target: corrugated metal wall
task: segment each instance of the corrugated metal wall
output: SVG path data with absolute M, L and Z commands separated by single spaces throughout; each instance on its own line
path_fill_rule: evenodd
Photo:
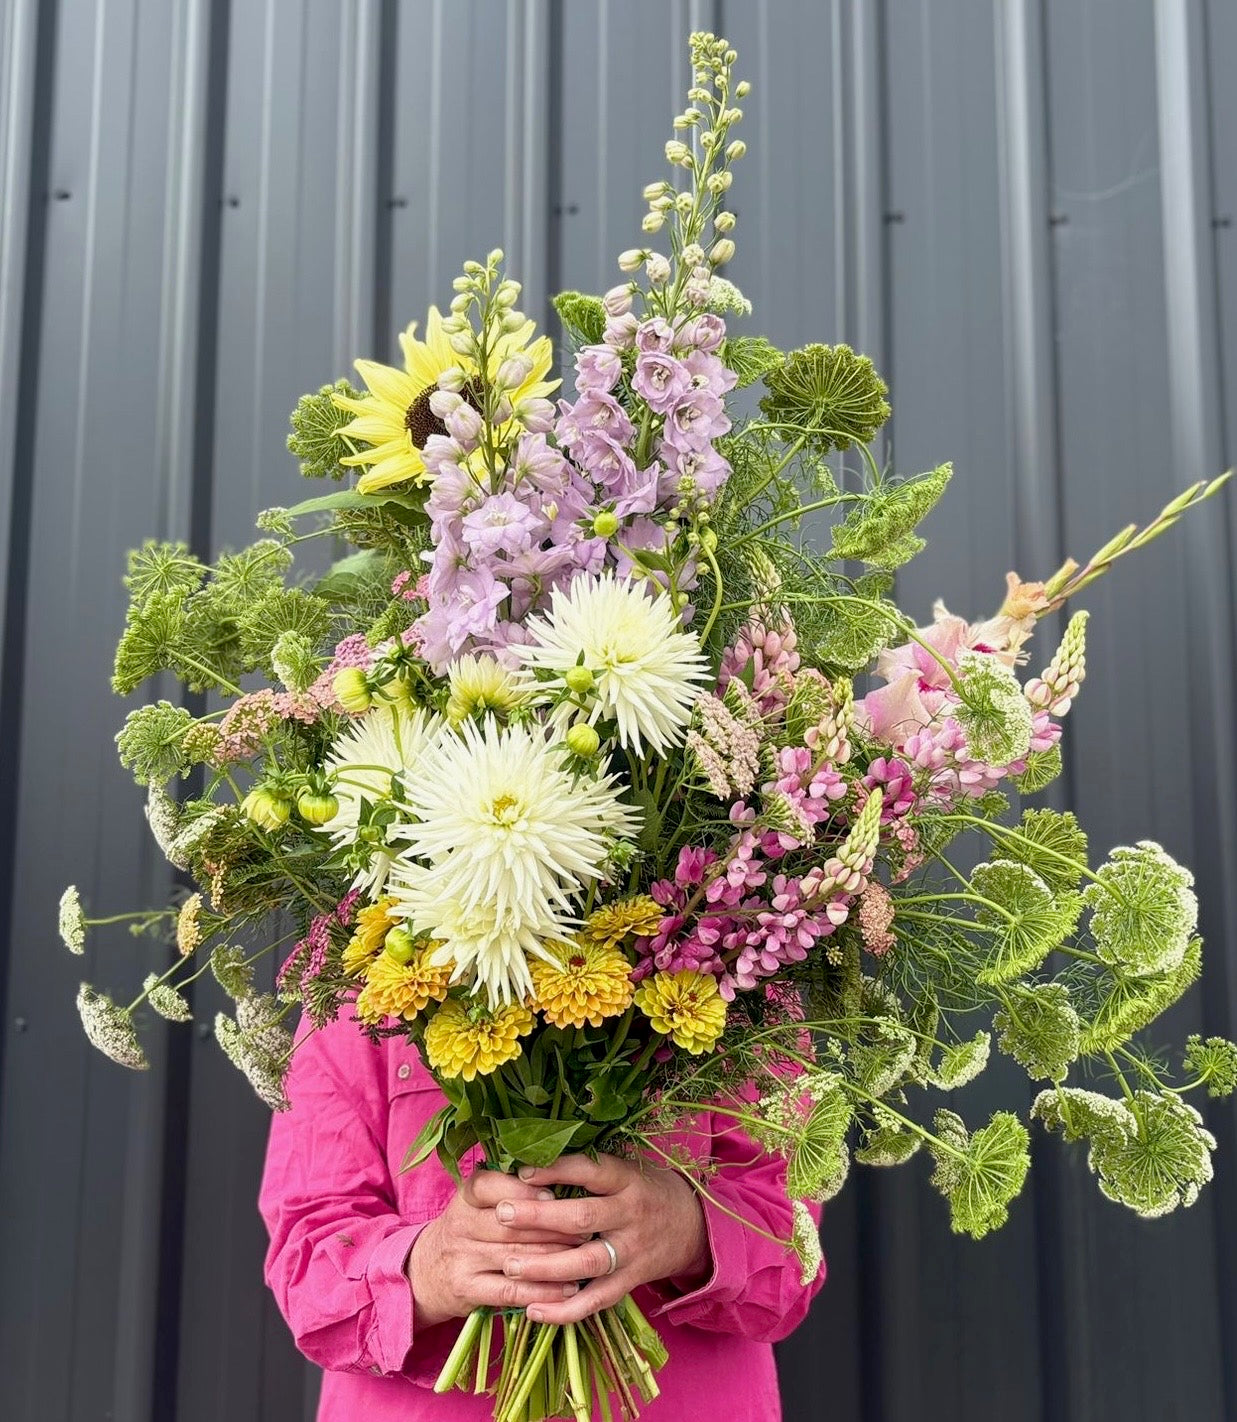
M 200 1032 L 170 1036 L 151 1074 L 132 1079 L 85 1048 L 71 1006 L 80 967 L 54 944 L 54 901 L 69 874 L 99 911 L 155 892 L 163 875 L 110 740 L 125 710 L 106 690 L 125 549 L 148 533 L 188 537 L 204 552 L 244 539 L 258 509 L 299 497 L 282 436 L 293 397 L 343 371 L 352 353 L 389 354 L 395 330 L 448 290 L 461 259 L 501 243 L 526 281 L 532 312 L 558 287 L 606 288 L 616 250 L 631 243 L 686 76 L 683 39 L 694 26 L 727 32 L 752 80 L 735 278 L 757 304 L 760 327 L 779 343 L 845 339 L 875 355 L 893 387 L 893 457 L 908 472 L 953 456 L 959 475 L 900 591 L 905 606 L 926 615 L 932 596 L 978 614 L 998 600 L 1006 568 L 1042 573 L 1234 459 L 1237 434 L 1237 6 L 1222 0 L 882 0 L 1 0 L 0 31 L 0 524 L 3 674 L 0 702 L 0 1414 L 8 1421 L 287 1422 L 312 1415 L 315 1386 L 262 1291 L 255 1189 L 266 1121 L 244 1084 Z M 1049 1145 L 1005 1232 L 977 1246 L 948 1236 L 943 1209 L 909 1172 L 857 1179 L 825 1218 L 832 1277 L 812 1317 L 782 1353 L 788 1419 L 1212 1422 L 1237 1417 L 1237 1132 L 1231 1108 L 1210 1112 L 1222 1145 L 1216 1187 L 1187 1215 L 1144 1226 L 1098 1200 L 1081 1160 Z M 1068 795 L 1082 802 L 1097 845 L 1153 834 L 1197 868 L 1211 952 L 1205 986 L 1174 1017 L 1174 1032 L 1237 1028 L 1235 500 L 1229 496 L 1095 589 L 1091 678 L 1071 725 Z M 141 977 L 139 948 L 100 935 L 85 970 L 118 986 Z M 1025 1094 L 1014 1075 L 975 1088 L 977 1112 L 999 1087 Z

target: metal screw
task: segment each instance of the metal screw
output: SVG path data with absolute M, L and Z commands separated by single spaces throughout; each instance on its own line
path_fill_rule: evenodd
M 401 209 L 408 207 L 408 199 L 404 196 L 393 196 L 387 199 L 386 206 L 390 209 Z
M 60 188 L 53 191 L 52 197 L 56 201 L 68 201 L 71 197 L 71 192 L 65 188 Z
M 25 1032 L 28 1027 L 28 1022 L 25 1017 L 20 1015 L 14 1018 L 14 1027 L 17 1032 Z
M 1068 225 L 1069 221 L 1068 214 L 1059 211 L 1049 212 L 1048 219 L 1048 226 L 1053 227 Z
M 1211 226 L 1216 229 L 1228 229 L 1233 227 L 1234 220 L 1231 214 L 1223 214 L 1213 217 Z
M 884 223 L 888 225 L 903 224 L 906 220 L 906 216 L 904 212 L 899 210 L 892 210 L 884 213 L 883 218 Z

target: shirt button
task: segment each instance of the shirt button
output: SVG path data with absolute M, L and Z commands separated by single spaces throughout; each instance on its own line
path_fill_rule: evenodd
M 397 1073 L 398 1079 L 405 1080 L 411 1075 L 411 1067 L 409 1063 L 404 1063 L 399 1066 Z

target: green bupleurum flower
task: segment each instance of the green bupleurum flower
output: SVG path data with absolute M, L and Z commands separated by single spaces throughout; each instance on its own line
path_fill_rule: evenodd
M 1167 973 L 1181 965 L 1197 923 L 1198 906 L 1191 873 L 1174 861 L 1157 843 L 1142 840 L 1134 846 L 1117 847 L 1084 892 L 1085 905 L 1092 910 L 1090 926 L 1098 957 L 1118 971 L 1137 976 Z
M 782 363 L 764 377 L 768 393 L 761 401 L 761 410 L 769 421 L 782 428 L 783 437 L 792 440 L 805 436 L 808 443 L 820 451 L 845 450 L 853 443 L 867 444 L 892 413 L 885 398 L 889 390 L 868 357 L 856 354 L 848 345 L 811 344 L 788 353 Z

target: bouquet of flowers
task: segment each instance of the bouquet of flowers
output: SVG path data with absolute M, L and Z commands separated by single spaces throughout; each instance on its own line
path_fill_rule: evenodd
M 1192 876 L 1154 842 L 1116 848 L 1095 868 L 1074 814 L 1009 804 L 1044 788 L 1061 769 L 1060 726 L 1083 682 L 1085 612 L 1076 613 L 1037 676 L 1019 677 L 1036 623 L 1222 483 L 1192 486 L 1145 528 L 1128 527 L 1086 563 L 1010 586 L 996 615 L 971 624 L 941 608 L 920 628 L 889 599 L 895 570 L 924 546 L 914 529 L 945 491 L 951 468 L 895 480 L 869 451 L 890 407 L 872 362 L 839 344 L 784 351 L 726 325 L 750 306 L 721 272 L 735 250 L 729 194 L 744 96 L 727 43 L 702 33 L 691 38 L 693 85 L 665 152 L 676 180 L 650 183 L 644 245 L 621 254 L 622 282 L 600 298 L 567 291 L 554 304 L 574 354 L 574 396 L 553 403 L 552 345 L 522 313 L 499 251 L 463 267 L 449 311 L 403 333 L 401 369 L 358 359 L 362 390 L 342 380 L 300 400 L 288 443 L 305 475 L 357 482 L 259 518 L 260 540 L 207 566 L 182 543 L 149 542 L 131 555 L 114 687 L 126 694 L 163 671 L 224 703 L 202 715 L 166 700 L 133 711 L 117 738 L 122 761 L 147 790 L 149 826 L 171 862 L 198 886 L 169 909 L 131 915 L 133 928 L 177 945 L 127 1008 L 83 984 L 78 1005 L 90 1041 L 127 1067 L 147 1065 L 138 1034 L 143 1008 L 176 1021 L 191 1016 L 185 986 L 209 971 L 236 1002 L 214 1034 L 265 1102 L 280 1109 L 296 1011 L 312 1029 L 344 1014 L 374 1038 L 397 1032 L 416 1044 L 447 1100 L 408 1153 L 409 1167 L 436 1151 L 450 1170 L 476 1145 L 491 1169 L 550 1165 L 564 1150 L 651 1155 L 709 1195 L 709 1163 L 666 1141 L 698 1111 L 720 1112 L 783 1157 L 805 1281 L 821 1262 L 809 1205 L 839 1191 L 852 1161 L 889 1167 L 925 1150 L 955 1230 L 978 1237 L 1001 1225 L 1029 1170 L 1028 1125 L 1006 1110 L 976 1128 L 931 1098 L 977 1076 L 995 1045 L 1044 1085 L 1030 1115 L 1088 1150 L 1102 1192 L 1146 1217 L 1190 1204 L 1211 1175 L 1214 1142 L 1187 1092 L 1228 1093 L 1237 1083 L 1237 1047 L 1191 1036 L 1179 1079 L 1132 1041 L 1200 975 Z M 631 1299 L 579 1325 L 556 1326 L 481 1309 L 466 1324 L 438 1385 L 492 1390 L 497 1420 L 638 1413 L 666 1350 Z M 295 545 L 319 537 L 353 545 L 322 577 L 293 575 Z M 72 888 L 61 901 L 61 937 L 78 953 L 91 920 Z M 256 960 L 281 955 L 273 993 L 255 987 Z M 979 865 L 964 872 L 952 847 L 965 834 L 981 846 Z M 802 519 L 826 509 L 832 528 L 807 538 Z

